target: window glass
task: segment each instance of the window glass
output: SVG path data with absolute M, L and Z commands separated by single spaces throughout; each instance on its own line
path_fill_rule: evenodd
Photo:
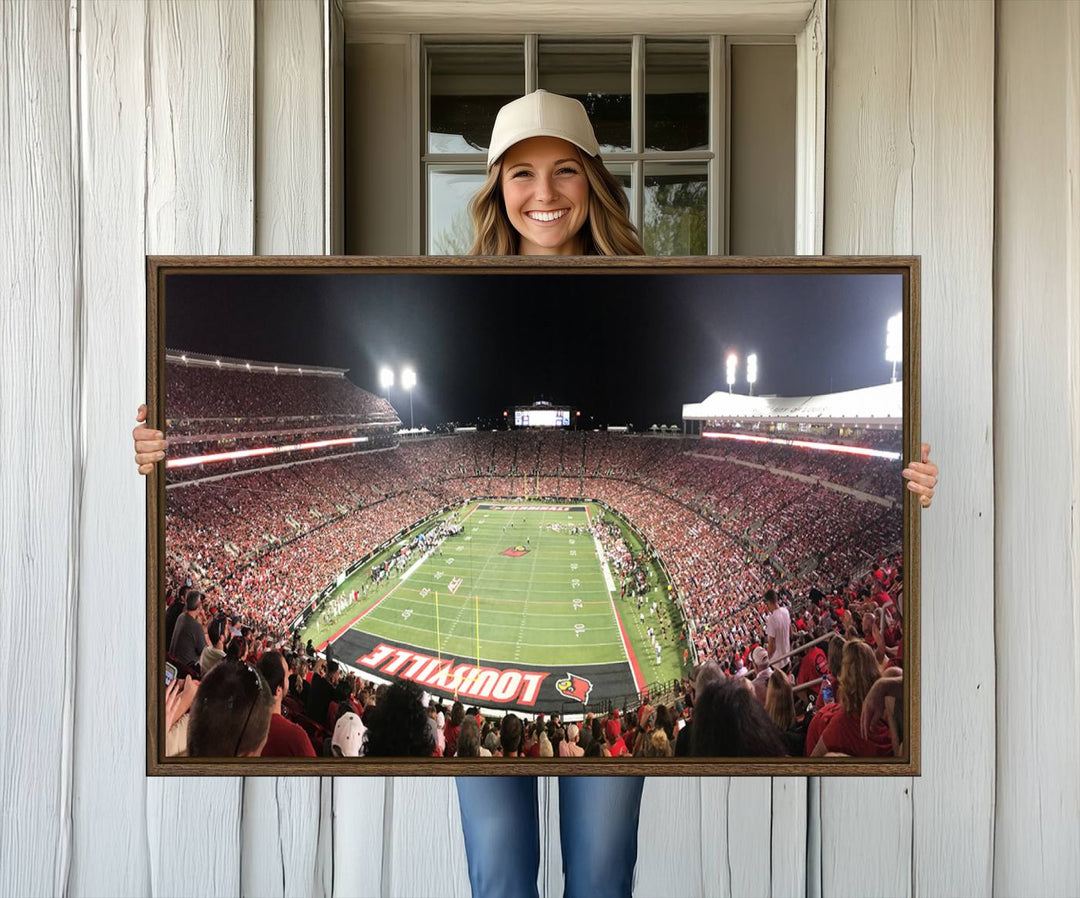
M 468 202 L 487 178 L 485 170 L 482 166 L 431 166 L 428 171 L 428 253 L 438 255 L 468 255 L 473 239 L 473 230 L 467 207 Z
M 429 126 L 426 143 L 428 154 L 486 152 L 496 114 L 501 106 L 525 93 L 524 45 L 518 42 L 513 44 L 433 45 L 427 49 L 428 70 Z
M 607 43 L 593 43 L 541 40 L 538 45 L 538 86 L 542 89 L 576 98 L 584 105 L 593 125 L 602 153 L 629 151 L 631 147 L 631 68 L 632 46 L 629 40 Z
M 709 146 L 709 46 L 707 41 L 646 41 L 645 61 L 645 132 L 644 147 L 647 152 L 666 151 L 708 150 Z
M 654 255 L 707 255 L 708 239 L 707 169 L 705 163 L 646 163 L 644 171 L 643 243 L 647 254 Z

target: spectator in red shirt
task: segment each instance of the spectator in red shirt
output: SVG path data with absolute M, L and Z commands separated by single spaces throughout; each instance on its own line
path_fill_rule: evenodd
M 256 666 L 267 682 L 273 698 L 273 707 L 268 737 L 261 753 L 262 757 L 315 757 L 316 753 L 308 735 L 303 728 L 285 718 L 282 714 L 282 703 L 285 693 L 288 671 L 284 657 L 275 650 L 263 654 Z
M 620 732 L 616 734 L 612 729 L 605 730 L 605 741 L 611 758 L 623 757 L 627 754 L 627 750 L 625 742 Z
M 830 670 L 827 657 L 820 643 L 806 650 L 796 674 L 796 686 L 818 679 L 826 678 L 829 674 Z M 805 691 L 806 695 L 813 694 L 815 702 L 820 702 L 822 683 Z
M 878 665 L 872 649 L 863 640 L 853 640 L 844 646 L 839 685 L 839 709 L 831 713 L 811 751 L 811 756 L 822 756 L 828 753 L 841 754 L 860 757 L 891 756 L 893 752 L 892 740 L 887 724 L 879 720 L 864 737 L 861 731 L 861 716 L 863 702 L 880 676 Z
M 455 701 L 452 707 L 450 717 L 444 728 L 445 744 L 444 757 L 452 757 L 456 756 L 458 738 L 462 724 L 465 718 L 465 709 L 461 702 Z

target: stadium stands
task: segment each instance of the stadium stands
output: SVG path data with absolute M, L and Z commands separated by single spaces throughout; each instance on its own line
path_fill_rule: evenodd
M 764 642 L 762 592 L 780 588 L 804 633 L 829 628 L 848 637 L 899 643 L 900 620 L 889 620 L 888 639 L 862 621 L 872 581 L 895 593 L 902 588 L 899 541 L 902 489 L 900 462 L 787 447 L 684 437 L 659 437 L 571 431 L 514 431 L 467 433 L 396 443 L 393 434 L 400 423 L 388 403 L 338 377 L 221 370 L 170 362 L 166 369 L 168 436 L 175 441 L 169 459 L 354 434 L 370 435 L 368 444 L 169 469 L 166 477 L 166 581 L 171 590 L 188 579 L 198 582 L 213 606 L 261 634 L 265 645 L 288 643 L 290 623 L 345 567 L 393 539 L 406 525 L 471 498 L 535 496 L 594 499 L 605 503 L 634 525 L 667 566 L 698 660 L 714 659 L 732 677 L 745 667 L 753 646 Z M 654 749 L 647 717 L 623 735 L 631 753 Z M 325 739 L 334 721 L 301 721 L 314 742 Z M 853 435 L 866 445 L 894 446 L 897 435 L 869 433 Z M 667 709 L 673 723 L 684 713 L 681 701 Z M 669 747 L 677 743 L 675 726 L 666 734 Z

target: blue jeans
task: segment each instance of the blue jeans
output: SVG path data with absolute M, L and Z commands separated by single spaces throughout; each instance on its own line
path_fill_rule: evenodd
M 637 853 L 637 831 L 644 777 L 563 776 L 559 778 L 559 810 L 565 898 L 584 896 L 591 898 L 631 898 L 633 874 Z M 536 777 L 494 776 L 486 777 L 457 777 L 457 788 L 473 898 L 536 898 L 539 866 L 539 813 Z

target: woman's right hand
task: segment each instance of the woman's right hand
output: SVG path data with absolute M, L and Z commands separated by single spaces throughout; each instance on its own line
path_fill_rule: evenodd
M 136 418 L 140 424 L 134 428 L 132 432 L 134 441 L 135 459 L 140 474 L 148 474 L 153 468 L 154 464 L 164 459 L 167 443 L 162 432 L 146 427 L 144 423 L 147 417 L 147 406 L 143 404 L 139 406 Z

